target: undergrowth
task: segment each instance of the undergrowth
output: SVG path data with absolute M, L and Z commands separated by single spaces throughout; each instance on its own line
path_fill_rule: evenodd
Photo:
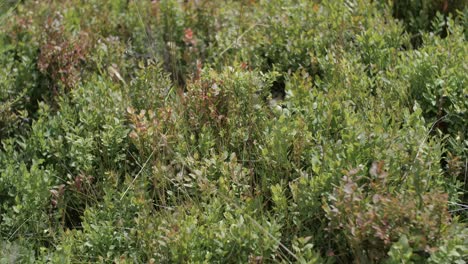
M 11 0 L 0 3 L 0 263 L 359 263 L 465 263 L 468 256 L 467 210 L 468 206 L 468 160 L 467 5 L 461 1 L 278 0 L 208 1 L 138 1 L 116 0 L 20 1 Z

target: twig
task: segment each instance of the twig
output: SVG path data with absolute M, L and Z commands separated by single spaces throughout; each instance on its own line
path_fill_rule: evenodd
M 32 214 L 29 218 L 24 221 L 21 225 L 17 227 L 15 231 L 9 236 L 8 240 L 9 240 L 17 233 L 19 229 L 33 217 L 33 216 Z
M 226 52 L 230 49 L 231 49 L 234 44 L 238 44 L 239 40 L 243 38 L 243 36 L 253 29 L 257 26 L 263 26 L 268 27 L 267 25 L 259 24 L 255 24 L 253 25 L 245 31 L 233 42 L 224 50 L 218 55 L 220 57 Z
M 426 141 L 432 131 L 437 124 L 443 119 L 447 117 L 447 115 L 445 115 L 441 117 L 434 122 L 428 132 L 423 139 L 420 144 L 418 148 L 418 150 L 414 159 L 408 171 L 406 171 L 403 177 L 404 178 L 406 178 L 408 173 L 408 172 L 412 171 L 413 167 L 414 163 L 415 164 L 418 157 L 422 150 L 423 145 Z
M 156 151 L 156 147 L 147 159 L 143 165 L 140 170 L 130 184 L 124 192 L 121 197 L 120 200 L 124 199 L 123 198 L 129 190 L 133 185 L 136 180 L 142 172 L 146 166 L 149 161 Z

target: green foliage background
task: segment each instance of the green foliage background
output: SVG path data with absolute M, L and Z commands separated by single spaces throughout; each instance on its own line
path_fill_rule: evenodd
M 467 33 L 468 9 L 465 1 L 275 0 L 136 1 L 120 0 L 17 1 L 5 0 L 0 5 L 0 263 L 405 263 L 464 263 L 468 259 L 467 194 L 468 132 Z

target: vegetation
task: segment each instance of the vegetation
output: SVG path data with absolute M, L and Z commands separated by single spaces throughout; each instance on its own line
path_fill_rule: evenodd
M 468 8 L 465 1 L 355 0 L 238 0 L 148 1 L 108 0 L 25 1 L 4 0 L 0 7 L 0 263 L 453 263 L 465 263 L 468 258 L 468 177 L 468 56 Z

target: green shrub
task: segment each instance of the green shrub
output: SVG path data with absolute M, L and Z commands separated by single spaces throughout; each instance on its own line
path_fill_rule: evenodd
M 466 257 L 466 114 L 466 10 L 449 1 L 380 1 L 358 0 L 310 1 L 306 0 L 180 1 L 176 0 L 148 1 L 73 0 L 67 1 L 8 1 L 0 7 L 0 110 L 0 262 L 76 263 L 81 262 L 121 263 L 353 263 L 462 263 Z
M 393 16 L 396 18 L 404 21 L 407 30 L 413 34 L 413 43 L 417 46 L 421 44 L 421 38 L 416 35 L 423 31 L 428 31 L 432 29 L 432 23 L 439 13 L 446 16 L 450 14 L 457 14 L 457 10 L 461 10 L 466 9 L 466 2 L 461 0 L 450 1 L 444 0 L 415 1 L 403 0 L 396 0 L 392 1 L 393 7 Z

